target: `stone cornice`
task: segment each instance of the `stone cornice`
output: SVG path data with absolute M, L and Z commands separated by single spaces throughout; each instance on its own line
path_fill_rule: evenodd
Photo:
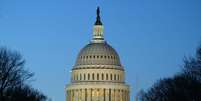
M 115 69 L 124 71 L 124 70 L 123 66 L 109 65 L 80 65 L 78 66 L 74 66 L 72 70 L 83 69 Z
M 95 83 L 73 83 L 66 85 L 66 89 L 78 89 L 83 88 L 87 89 L 94 88 L 100 88 L 104 89 L 102 88 L 111 89 L 121 89 L 119 88 L 129 90 L 130 86 L 126 84 L 118 83 L 108 83 L 110 82 L 106 83 L 99 83 L 95 82 L 97 83 L 93 82 Z

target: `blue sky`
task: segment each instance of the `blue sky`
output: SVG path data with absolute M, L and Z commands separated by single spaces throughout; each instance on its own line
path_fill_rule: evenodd
M 77 55 L 80 49 L 90 41 L 92 34 L 92 29 L 96 15 L 96 7 L 100 5 L 101 11 L 101 17 L 104 24 L 105 32 L 105 38 L 117 51 L 121 57 L 121 61 L 125 68 L 127 82 L 131 87 L 131 101 L 133 101 L 136 92 L 140 89 L 146 89 L 152 85 L 156 81 L 161 78 L 170 77 L 181 70 L 182 62 L 184 56 L 193 56 L 197 47 L 201 41 L 201 0 L 0 0 L 0 45 L 6 46 L 11 49 L 19 51 L 23 55 L 26 60 L 26 67 L 35 73 L 34 80 L 31 84 L 43 92 L 54 101 L 65 101 L 65 94 L 64 90 L 65 84 L 69 83 L 70 76 L 69 72 L 74 64 Z

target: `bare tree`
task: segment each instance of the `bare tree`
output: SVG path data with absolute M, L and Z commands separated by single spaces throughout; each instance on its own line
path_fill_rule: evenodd
M 151 87 L 148 91 L 141 95 L 140 99 L 142 100 L 140 101 L 201 101 L 201 46 L 197 49 L 196 57 L 192 58 L 185 58 L 184 62 L 183 69 L 180 73 L 178 73 L 174 76 L 170 78 L 161 79 Z
M 23 85 L 23 86 L 16 87 L 11 89 L 8 89 L 6 92 L 6 101 L 46 101 L 47 99 L 47 97 L 40 92 L 33 88 L 27 85 Z
M 25 62 L 21 55 L 19 53 L 11 51 L 3 47 L 0 47 L 0 96 L 2 101 L 4 100 L 4 95 L 5 91 L 9 88 L 11 88 L 22 85 L 26 80 L 30 79 L 33 75 L 34 74 L 30 72 L 26 70 L 25 71 L 24 64 Z
M 28 71 L 25 67 L 25 65 L 24 67 L 25 61 L 19 53 L 15 51 L 11 51 L 6 48 L 2 47 L 0 47 L 0 101 L 45 101 L 46 100 L 46 96 L 43 95 L 43 94 L 32 88 L 25 83 L 27 83 L 26 81 L 30 80 L 33 75 L 33 73 Z M 20 97 L 20 100 L 19 99 Z

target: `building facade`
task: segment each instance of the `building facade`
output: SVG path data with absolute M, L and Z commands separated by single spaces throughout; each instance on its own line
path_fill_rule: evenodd
M 72 69 L 71 76 L 71 82 L 66 87 L 66 101 L 130 101 L 130 92 L 129 87 L 125 82 L 125 72 L 124 68 L 121 64 L 119 56 L 115 49 L 110 46 L 104 39 L 103 29 L 103 25 L 100 18 L 100 12 L 98 7 L 97 9 L 97 15 L 93 30 L 93 37 L 90 43 L 85 46 L 85 47 L 81 49 L 80 53 L 78 54 L 76 62 Z

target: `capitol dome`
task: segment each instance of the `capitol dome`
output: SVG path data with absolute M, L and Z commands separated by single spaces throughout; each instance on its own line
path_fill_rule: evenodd
M 93 36 L 91 41 L 85 46 L 81 49 L 77 57 L 75 64 L 72 69 L 71 74 L 71 79 L 70 84 L 66 85 L 66 101 L 130 101 L 130 92 L 129 85 L 126 84 L 125 79 L 125 71 L 122 65 L 121 66 L 120 58 L 118 54 L 113 47 L 109 45 L 104 39 L 103 27 L 103 23 L 101 22 L 99 12 L 100 14 L 99 8 L 97 8 L 97 14 L 96 21 L 93 28 Z
M 120 60 L 118 55 L 116 51 L 107 43 L 106 42 L 96 43 L 90 42 L 92 43 L 90 43 L 83 48 L 81 50 L 77 58 L 77 60 L 75 66 L 84 65 L 112 65 L 121 66 Z

